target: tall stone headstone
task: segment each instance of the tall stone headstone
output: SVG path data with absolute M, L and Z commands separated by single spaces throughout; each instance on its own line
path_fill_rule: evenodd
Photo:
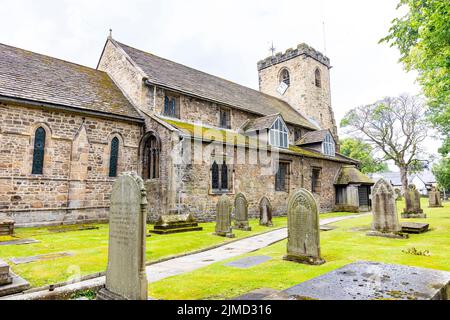
M 217 204 L 216 209 L 216 220 L 215 235 L 232 238 L 236 236 L 232 233 L 231 222 L 231 211 L 232 207 L 229 199 L 226 195 L 222 195 Z
M 96 298 L 103 300 L 147 300 L 148 296 L 147 290 L 147 282 L 145 266 L 146 238 L 146 222 L 147 200 L 145 187 L 142 179 L 134 173 L 123 173 L 118 177 L 113 186 L 111 197 L 111 201 L 109 217 L 109 237 L 108 264 L 106 274 L 106 281 L 105 288 L 101 289 Z
M 419 192 L 414 184 L 412 184 L 408 186 L 408 190 L 406 192 L 408 193 L 409 197 L 405 197 L 406 203 L 406 207 L 402 213 L 402 218 L 426 218 L 426 214 L 424 214 L 422 209 L 421 208 L 420 200 L 421 196 Z
M 260 201 L 259 205 L 260 215 L 260 220 L 259 224 L 265 226 L 273 226 L 272 219 L 272 208 L 271 204 L 269 200 L 266 196 L 263 196 Z
M 374 236 L 379 236 L 396 238 L 405 237 L 401 232 L 401 227 L 399 223 L 396 206 L 395 196 L 395 192 L 390 183 L 383 179 L 379 179 L 375 184 L 372 190 L 372 210 L 373 216 L 372 231 L 368 232 L 367 235 Z
M 234 228 L 246 231 L 251 231 L 251 227 L 249 226 L 248 215 L 248 202 L 244 194 L 242 193 L 238 193 L 235 198 L 234 209 L 235 207 L 235 219 Z
M 317 265 L 325 263 L 320 254 L 320 239 L 319 218 L 318 207 L 316 201 L 311 193 L 304 188 L 300 188 L 289 198 L 288 207 L 288 232 L 287 255 L 282 259 L 301 263 Z
M 429 198 L 429 207 L 443 207 L 442 204 L 440 192 L 437 188 L 433 186 L 431 190 L 430 190 L 428 194 Z

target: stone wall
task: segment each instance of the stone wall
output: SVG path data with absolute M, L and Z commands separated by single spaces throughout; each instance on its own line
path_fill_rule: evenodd
M 110 144 L 113 137 L 118 137 L 120 142 L 119 149 L 118 172 L 137 170 L 137 156 L 141 129 L 141 125 L 115 120 L 110 120 L 28 107 L 1 103 L 0 108 L 0 219 L 9 218 L 14 219 L 19 226 L 28 225 L 67 223 L 78 221 L 104 220 L 107 216 L 111 188 L 114 178 L 109 178 L 109 164 Z M 34 132 L 39 127 L 43 127 L 46 133 L 43 175 L 31 174 L 33 158 Z

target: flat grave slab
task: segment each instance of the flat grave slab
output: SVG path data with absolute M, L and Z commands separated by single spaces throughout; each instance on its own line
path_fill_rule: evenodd
M 233 300 L 261 300 L 266 297 L 275 294 L 279 292 L 278 290 L 267 288 L 261 288 L 249 292 L 240 296 L 238 296 L 232 299 Z
M 74 224 L 76 225 L 63 225 L 55 226 L 47 228 L 48 231 L 54 233 L 70 232 L 75 231 L 94 230 L 100 229 L 98 228 L 100 227 L 93 225 L 78 225 Z
M 45 254 L 33 256 L 23 257 L 13 258 L 9 259 L 12 263 L 17 264 L 15 265 L 39 261 L 50 260 L 63 257 L 72 256 L 73 256 L 73 253 L 67 252 L 58 252 L 60 253 L 55 253 Z
M 429 225 L 428 223 L 424 223 L 406 222 L 402 222 L 401 224 L 402 232 L 409 233 L 421 233 L 425 232 L 429 230 Z
M 264 299 L 272 299 L 305 300 L 305 299 L 326 300 L 382 300 L 386 299 L 393 300 L 450 300 L 450 272 L 399 265 L 361 261 L 352 263 L 323 275 L 302 283 L 273 295 Z
M 243 269 L 258 265 L 272 259 L 271 257 L 267 256 L 250 256 L 252 257 L 247 257 L 237 260 L 224 264 L 224 266 L 228 266 Z
M 35 243 L 39 243 L 40 241 L 33 239 L 19 239 L 15 240 L 5 241 L 0 242 L 0 246 L 9 245 L 22 245 Z

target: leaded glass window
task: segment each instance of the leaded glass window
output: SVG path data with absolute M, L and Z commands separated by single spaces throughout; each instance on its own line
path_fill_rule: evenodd
M 279 118 L 278 118 L 271 127 L 269 135 L 269 141 L 270 145 L 278 147 L 287 148 L 289 144 L 288 134 L 288 130 L 286 126 L 283 121 Z
M 46 134 L 45 130 L 41 127 L 40 127 L 36 129 L 35 134 L 34 144 L 33 155 L 32 174 L 43 174 L 44 157 L 45 151 L 45 144 Z
M 327 134 L 322 144 L 323 154 L 326 155 L 331 156 L 335 156 L 335 143 L 331 135 L 329 134 Z
M 178 118 L 179 116 L 177 101 L 178 100 L 174 97 L 165 96 L 164 103 L 164 115 L 170 117 Z
M 119 152 L 119 139 L 116 137 L 114 137 L 111 142 L 110 158 L 109 169 L 109 177 L 116 177 L 117 175 L 118 156 Z

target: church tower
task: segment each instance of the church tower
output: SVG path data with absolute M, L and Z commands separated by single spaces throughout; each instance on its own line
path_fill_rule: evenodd
M 278 53 L 275 55 L 258 62 L 259 86 L 261 92 L 274 96 L 287 102 L 295 109 L 322 129 L 329 129 L 338 142 L 337 129 L 333 112 L 331 106 L 330 79 L 329 75 L 330 61 L 326 56 L 305 44 L 299 44 L 296 49 L 289 49 L 284 53 Z

